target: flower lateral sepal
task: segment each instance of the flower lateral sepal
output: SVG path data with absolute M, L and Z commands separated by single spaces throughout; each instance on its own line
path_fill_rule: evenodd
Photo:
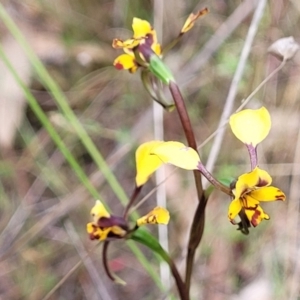
M 159 145 L 164 142 L 162 141 L 150 141 L 140 145 L 137 149 L 135 154 L 136 166 L 136 186 L 139 187 L 143 185 L 147 182 L 149 178 L 163 163 L 157 156 L 153 155 L 151 155 L 153 148 L 154 148 L 158 145 Z

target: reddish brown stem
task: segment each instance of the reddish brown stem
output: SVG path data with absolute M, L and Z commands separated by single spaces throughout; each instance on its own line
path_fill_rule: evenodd
M 123 214 L 123 217 L 126 221 L 128 218 L 128 214 L 129 210 L 135 201 L 140 192 L 142 188 L 142 186 L 139 187 L 135 186 L 135 188 L 129 201 L 125 208 L 125 210 Z
M 186 269 L 185 284 L 188 294 L 190 289 L 191 275 L 192 275 L 195 252 L 201 240 L 203 234 L 204 222 L 204 218 L 206 202 L 202 185 L 201 176 L 199 171 L 193 171 L 194 176 L 199 204 L 194 217 L 190 233 L 188 248 L 188 253 L 186 263 Z M 184 101 L 180 91 L 176 83 L 171 81 L 170 80 L 169 87 L 170 91 L 173 97 L 176 108 L 180 118 L 181 122 L 188 144 L 188 146 L 192 148 L 197 151 L 197 146 L 194 134 Z
M 109 244 L 109 241 L 105 241 L 103 244 L 103 248 L 102 257 L 103 265 L 106 273 L 109 278 L 114 282 L 115 280 L 114 276 L 111 274 L 108 264 L 107 252 Z
M 214 177 L 211 174 L 205 167 L 201 162 L 200 162 L 198 166 L 198 169 L 207 180 L 218 189 L 223 192 L 229 195 L 229 196 L 233 196 L 231 189 L 227 186 L 226 186 L 220 182 Z

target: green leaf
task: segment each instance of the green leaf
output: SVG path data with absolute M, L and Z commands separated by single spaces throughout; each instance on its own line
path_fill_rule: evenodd
M 139 230 L 134 231 L 130 238 L 131 239 L 144 245 L 155 252 L 157 254 L 165 261 L 169 264 L 170 260 L 169 256 L 166 252 L 162 247 L 156 238 L 150 233 L 144 229 L 142 228 L 137 229 Z

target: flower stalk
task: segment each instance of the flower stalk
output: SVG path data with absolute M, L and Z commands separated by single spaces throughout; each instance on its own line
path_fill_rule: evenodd
M 257 148 L 255 147 L 251 144 L 250 145 L 246 144 L 247 149 L 249 153 L 250 158 L 251 170 L 254 170 L 257 165 L 258 165 L 257 152 Z
M 205 209 L 207 200 L 205 196 L 202 184 L 201 174 L 195 170 L 193 172 L 196 186 L 198 201 L 198 206 L 194 216 L 190 233 L 188 245 L 188 250 L 186 262 L 186 266 L 185 283 L 187 291 L 190 291 L 191 278 L 193 270 L 193 266 L 195 254 L 197 248 L 202 238 L 205 221 Z M 193 130 L 187 110 L 181 93 L 178 86 L 174 81 L 170 81 L 169 86 L 170 91 L 173 97 L 176 108 L 189 146 L 198 152 L 197 146 Z

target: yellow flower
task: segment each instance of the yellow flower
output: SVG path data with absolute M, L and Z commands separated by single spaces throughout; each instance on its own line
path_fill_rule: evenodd
M 91 210 L 91 214 L 93 221 L 87 224 L 86 229 L 89 235 L 91 240 L 97 240 L 101 241 L 109 239 L 119 239 L 126 238 L 126 235 L 130 237 L 130 233 L 131 233 L 138 229 L 139 226 L 147 224 L 168 224 L 170 218 L 169 213 L 167 210 L 161 207 L 156 207 L 146 215 L 140 218 L 136 221 L 136 225 L 130 229 L 128 222 L 122 217 L 111 215 L 109 213 L 101 202 L 102 201 L 97 200 L 94 206 Z
M 251 145 L 255 147 L 267 136 L 270 130 L 271 126 L 271 119 L 270 115 L 268 111 L 264 106 L 259 109 L 255 110 L 250 109 L 246 109 L 232 115 L 229 122 L 231 127 L 232 131 L 237 138 L 247 145 Z
M 138 67 L 147 64 L 142 54 L 143 53 L 139 53 L 141 61 L 137 61 L 133 52 L 136 47 L 141 44 L 147 44 L 152 50 L 156 54 L 160 57 L 161 51 L 161 47 L 157 40 L 157 36 L 156 32 L 152 27 L 149 22 L 138 18 L 134 18 L 132 23 L 133 33 L 133 37 L 127 40 L 123 41 L 119 39 L 114 39 L 112 44 L 113 48 L 122 48 L 125 53 L 117 57 L 113 63 L 116 68 L 120 70 L 123 69 L 129 70 L 132 74 L 136 71 Z
M 146 215 L 142 217 L 137 220 L 137 226 L 139 226 L 147 224 L 168 224 L 170 217 L 169 212 L 165 209 L 161 207 L 156 207 Z
M 134 51 L 139 47 L 137 46 L 146 44 L 157 56 L 162 57 L 162 51 L 161 46 L 158 42 L 157 38 L 157 34 L 148 21 L 137 18 L 133 18 L 132 28 L 133 30 L 133 37 L 124 41 L 117 38 L 113 40 L 112 47 L 116 49 L 123 49 L 125 53 L 121 55 L 116 58 L 113 64 L 119 71 L 123 69 L 128 70 L 133 74 L 140 66 L 147 67 L 150 60 L 145 60 L 145 52 L 140 49 L 142 51 L 137 51 L 136 55 Z M 184 24 L 178 37 L 170 44 L 172 46 L 167 47 L 168 50 L 172 48 L 179 40 L 181 36 L 192 28 L 198 18 L 204 15 L 209 11 L 205 8 L 200 10 L 195 14 L 190 14 L 188 18 Z M 137 60 L 136 56 L 137 55 L 141 58 Z
M 94 206 L 91 210 L 91 215 L 93 218 L 93 222 L 88 223 L 86 228 L 91 240 L 95 240 L 96 239 L 102 241 L 108 238 L 123 238 L 126 234 L 128 230 L 128 227 L 126 222 L 123 218 L 115 216 L 110 215 L 106 209 L 101 201 L 97 200 Z
M 286 198 L 284 194 L 281 190 L 276 187 L 270 186 L 272 182 L 271 176 L 265 171 L 257 167 L 252 171 L 248 173 L 239 176 L 232 194 L 236 195 L 234 199 L 230 204 L 228 214 L 229 220 L 234 223 L 234 218 L 243 210 L 246 216 L 249 221 L 254 227 L 258 225 L 263 219 L 268 220 L 269 218 L 268 214 L 265 213 L 260 205 L 259 206 L 260 202 L 269 201 L 274 201 L 279 200 L 284 201 Z

